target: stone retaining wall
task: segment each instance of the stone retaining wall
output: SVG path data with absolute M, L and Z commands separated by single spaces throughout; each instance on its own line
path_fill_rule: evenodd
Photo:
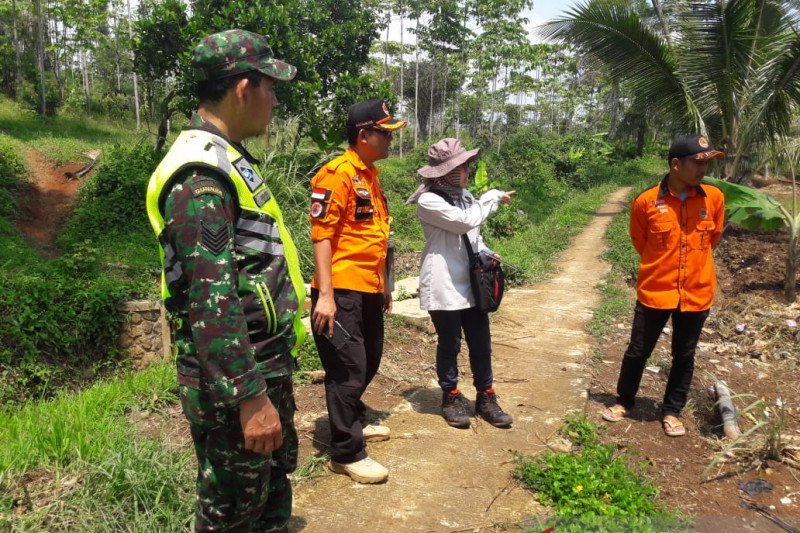
M 169 360 L 171 356 L 169 328 L 165 311 L 160 303 L 149 301 L 131 301 L 123 304 L 119 311 L 126 315 L 121 329 L 118 342 L 119 346 L 137 367 L 144 367 L 158 360 Z

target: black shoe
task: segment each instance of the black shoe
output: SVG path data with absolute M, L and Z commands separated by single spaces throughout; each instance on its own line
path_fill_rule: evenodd
M 456 389 L 452 391 L 444 391 L 442 399 L 442 415 L 445 420 L 450 426 L 458 428 L 468 428 L 470 425 L 470 419 L 467 410 L 467 399 Z
M 476 398 L 476 414 L 484 419 L 493 426 L 503 428 L 508 427 L 513 423 L 513 418 L 502 410 L 497 401 L 497 397 L 493 389 L 489 389 L 485 391 L 479 391 Z

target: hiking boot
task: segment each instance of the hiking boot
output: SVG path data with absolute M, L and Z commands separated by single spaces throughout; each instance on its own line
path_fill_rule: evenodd
M 388 478 L 388 470 L 383 466 L 369 457 L 367 457 L 361 460 L 352 463 L 342 464 L 331 460 L 328 465 L 330 470 L 336 473 L 345 474 L 355 481 L 359 483 L 367 484 L 380 483 L 384 481 Z
M 452 391 L 443 391 L 442 404 L 442 415 L 445 420 L 450 426 L 458 428 L 468 428 L 470 425 L 470 420 L 467 408 L 467 399 L 456 389 Z
M 508 427 L 513 423 L 513 418 L 502 410 L 497 401 L 497 397 L 493 389 L 489 389 L 485 391 L 479 391 L 476 397 L 476 414 L 481 417 L 493 426 L 503 428 Z
M 376 442 L 388 440 L 390 437 L 390 430 L 388 427 L 381 425 L 375 425 L 371 424 L 363 426 L 362 431 L 363 438 L 365 442 Z

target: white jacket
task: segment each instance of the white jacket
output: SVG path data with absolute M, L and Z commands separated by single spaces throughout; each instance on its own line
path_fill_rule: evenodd
M 426 244 L 421 257 L 419 289 L 420 308 L 424 310 L 459 310 L 473 307 L 475 303 L 469 279 L 469 262 L 467 252 L 461 236 L 466 233 L 476 254 L 487 248 L 480 234 L 480 225 L 493 213 L 498 210 L 503 192 L 494 189 L 484 193 L 477 201 L 465 188 L 462 192 L 466 208 L 451 205 L 437 194 L 429 192 L 423 193 L 418 200 L 417 213 L 422 225 L 426 239 Z

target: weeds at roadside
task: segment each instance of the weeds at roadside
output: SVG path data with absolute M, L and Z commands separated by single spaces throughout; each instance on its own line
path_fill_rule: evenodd
M 721 448 L 713 457 L 701 474 L 701 481 L 708 481 L 710 472 L 716 467 L 732 461 L 739 463 L 758 463 L 768 460 L 783 462 L 795 467 L 800 466 L 793 457 L 793 452 L 800 450 L 797 446 L 789 446 L 783 432 L 786 425 L 787 415 L 783 402 L 771 407 L 764 399 L 749 394 L 731 394 L 731 400 L 745 400 L 751 402 L 736 413 L 739 421 L 746 420 L 752 425 L 733 440 L 718 441 Z M 716 411 L 719 401 L 712 406 Z M 717 377 L 711 376 L 714 382 L 718 381 Z
M 600 531 L 659 531 L 680 529 L 683 525 L 680 519 L 670 514 L 663 505 L 657 502 L 658 489 L 645 473 L 646 463 L 632 463 L 632 452 L 622 453 L 613 445 L 600 443 L 599 427 L 583 418 L 566 418 L 561 432 L 575 443 L 575 450 L 571 453 L 546 452 L 536 457 L 518 456 L 516 460 L 515 477 L 536 494 L 542 504 L 554 507 L 556 514 L 554 522 L 547 522 L 549 526 L 557 525 L 558 531 L 584 531 L 588 529 Z
M 17 476 L 0 483 L 6 498 L 0 498 L 0 530 L 6 524 L 14 530 L 29 531 L 41 530 L 60 531 L 181 531 L 193 515 L 194 473 L 190 465 L 193 455 L 190 447 L 180 451 L 170 451 L 159 441 L 130 439 L 115 449 L 109 449 L 105 455 L 92 461 L 77 461 L 65 469 L 56 471 L 49 475 L 27 477 Z
M 322 476 L 325 472 L 325 465 L 329 459 L 329 455 L 322 453 L 324 454 L 309 456 L 305 463 L 299 466 L 291 476 L 295 482 L 301 482 L 310 480 Z

